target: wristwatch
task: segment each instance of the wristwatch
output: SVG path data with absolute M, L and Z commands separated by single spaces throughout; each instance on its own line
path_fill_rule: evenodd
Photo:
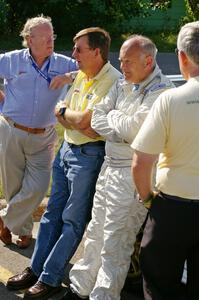
M 59 116 L 63 117 L 64 120 L 64 116 L 66 109 L 66 107 L 61 107 L 59 110 Z

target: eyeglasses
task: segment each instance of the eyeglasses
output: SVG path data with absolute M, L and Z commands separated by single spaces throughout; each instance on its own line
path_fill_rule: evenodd
M 48 37 L 46 36 L 36 35 L 31 35 L 32 38 L 38 38 L 43 41 L 47 41 L 52 40 L 50 41 L 54 40 L 52 41 L 56 40 L 57 36 L 58 35 L 54 34 Z
M 175 54 L 178 56 L 179 49 L 177 48 L 175 48 Z
M 57 38 L 57 34 L 53 34 L 52 39 L 52 40 L 56 40 Z
M 77 46 L 74 46 L 73 49 L 73 51 L 76 51 L 77 53 L 81 53 L 85 50 L 93 50 L 93 49 L 89 47 L 81 48 Z

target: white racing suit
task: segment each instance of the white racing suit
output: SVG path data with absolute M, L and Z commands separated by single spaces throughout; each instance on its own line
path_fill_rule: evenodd
M 161 72 L 157 65 L 155 69 L 146 80 L 135 87 L 132 83 L 128 83 L 123 79 L 119 79 L 101 103 L 95 106 L 91 123 L 93 129 L 106 138 L 106 156 L 97 182 L 92 213 L 92 219 L 88 225 L 83 258 L 76 263 L 70 271 L 71 289 L 82 298 L 88 296 L 93 300 L 118 300 L 129 268 L 131 256 L 136 238 L 138 232 L 145 219 L 147 212 L 143 205 L 139 203 L 135 196 L 135 187 L 132 181 L 131 172 L 131 166 L 133 150 L 130 146 L 154 101 L 163 90 L 172 86 L 170 82 Z

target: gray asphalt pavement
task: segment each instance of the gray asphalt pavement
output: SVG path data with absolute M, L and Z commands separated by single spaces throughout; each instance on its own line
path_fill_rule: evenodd
M 34 222 L 34 228 L 33 235 L 34 239 L 32 245 L 27 249 L 22 250 L 17 247 L 15 243 L 16 239 L 16 236 L 13 237 L 13 243 L 9 246 L 5 246 L 0 240 L 0 300 L 18 300 L 23 299 L 23 291 L 8 291 L 5 286 L 7 279 L 11 276 L 21 272 L 23 270 L 30 264 L 30 260 L 33 250 L 34 245 L 38 230 L 39 222 Z M 59 300 L 64 293 L 69 282 L 68 273 L 70 269 L 77 259 L 78 259 L 82 256 L 83 246 L 83 241 L 79 247 L 66 270 L 64 279 L 63 288 L 60 293 L 48 299 L 55 300 Z M 142 300 L 144 299 L 140 291 L 136 291 L 132 289 L 131 284 L 128 283 L 123 290 L 121 300 Z

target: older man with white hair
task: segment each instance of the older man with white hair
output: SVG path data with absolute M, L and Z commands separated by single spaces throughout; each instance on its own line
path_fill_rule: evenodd
M 77 62 L 80 70 L 71 88 L 66 95 L 65 101 L 56 107 L 56 115 L 59 121 L 65 128 L 64 140 L 56 156 L 53 166 L 53 178 L 51 194 L 46 211 L 42 217 L 40 223 L 40 227 L 30 265 L 21 273 L 11 277 L 7 283 L 7 288 L 15 290 L 29 288 L 25 293 L 24 299 L 47 299 L 60 290 L 66 267 L 74 254 L 81 240 L 90 217 L 97 178 L 104 160 L 105 146 L 104 138 L 102 137 L 91 128 L 91 119 L 95 105 L 101 101 L 115 81 L 121 76 L 120 72 L 113 67 L 108 61 L 108 54 L 111 40 L 108 32 L 101 28 L 97 27 L 90 27 L 81 30 L 73 38 L 74 44 L 73 55 Z
M 5 53 L 0 55 L 0 78 L 4 79 L 4 83 L 5 99 L 0 117 L 0 171 L 4 194 L 7 202 L 7 208 L 0 211 L 0 238 L 3 243 L 7 245 L 12 243 L 12 233 L 18 235 L 17 244 L 20 248 L 26 248 L 31 244 L 33 223 L 32 220 L 32 214 L 44 197 L 49 184 L 52 162 L 54 155 L 54 149 L 57 139 L 57 135 L 54 126 L 56 122 L 54 111 L 57 102 L 62 91 L 61 87 L 67 82 L 66 73 L 77 69 L 76 62 L 70 58 L 54 52 L 54 44 L 55 36 L 50 18 L 42 15 L 27 20 L 20 35 L 23 37 L 23 45 L 26 49 L 17 50 Z
M 199 132 L 198 128 L 199 108 L 199 21 L 185 24 L 180 30 L 177 41 L 177 51 L 181 73 L 188 82 L 183 85 L 165 92 L 159 96 L 131 147 L 136 149 L 133 160 L 133 170 L 134 180 L 141 199 L 147 205 L 151 204 L 142 242 L 140 258 L 144 281 L 144 294 L 146 300 L 199 300 L 199 234 L 198 230 L 199 224 L 199 191 L 198 187 L 199 179 Z M 159 194 L 153 193 L 151 182 L 151 176 L 154 163 L 159 156 L 157 167 L 156 186 Z M 185 291 L 181 281 L 185 260 L 187 261 L 187 283 Z

